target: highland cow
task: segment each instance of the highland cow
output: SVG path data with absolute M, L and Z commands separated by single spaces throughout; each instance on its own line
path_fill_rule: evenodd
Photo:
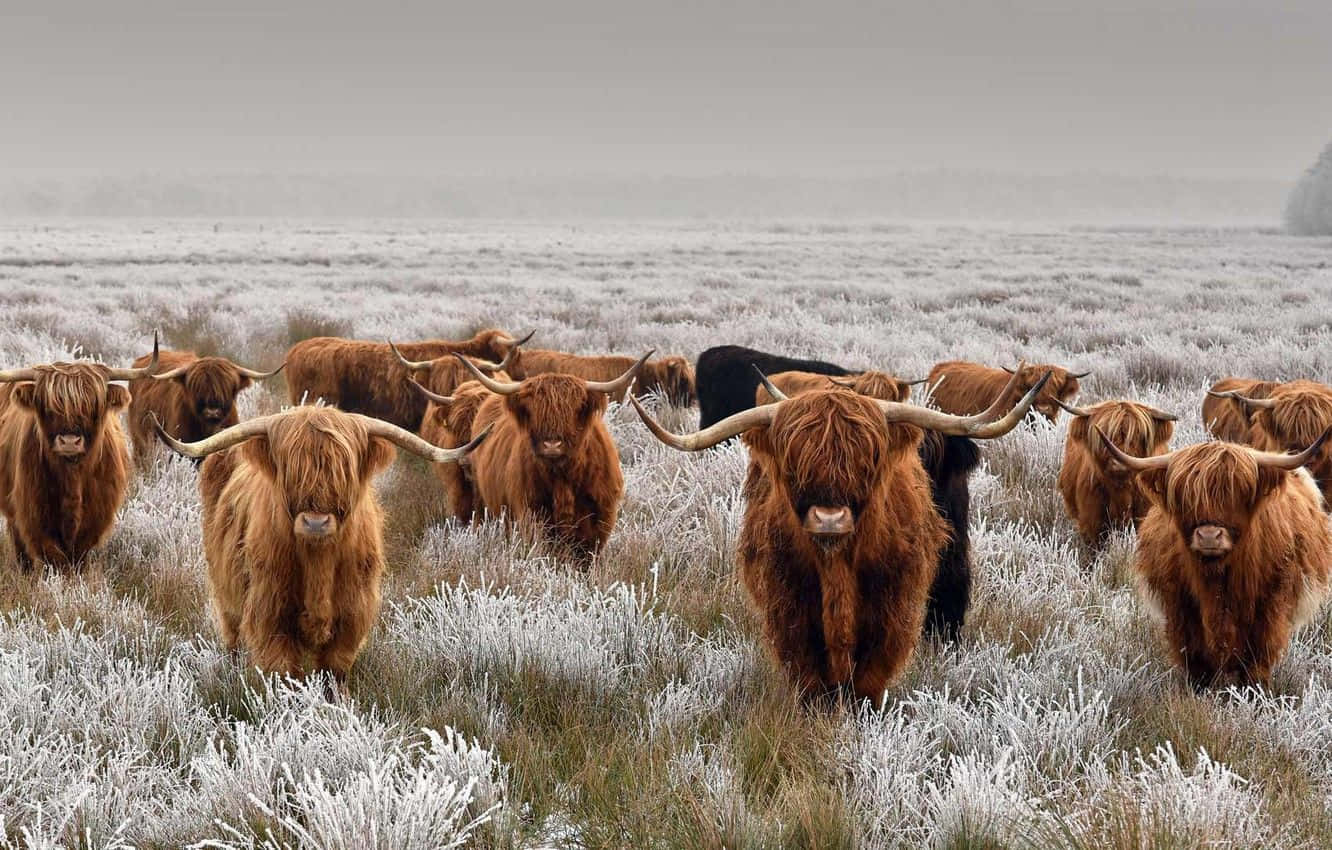
M 485 435 L 457 449 L 441 449 L 392 424 L 323 406 L 303 406 L 238 424 L 199 441 L 184 444 L 157 427 L 160 438 L 182 456 L 205 459 L 200 476 L 208 589 L 220 638 L 228 649 L 246 648 L 254 664 L 269 672 L 300 676 L 311 659 L 315 669 L 330 671 L 339 682 L 344 681 L 377 617 L 380 605 L 380 581 L 385 566 L 382 548 L 382 516 L 370 480 L 394 459 L 394 445 L 438 463 L 454 463 L 467 455 Z
M 126 493 L 129 474 L 129 456 L 118 414 L 130 404 L 130 391 L 112 381 L 135 381 L 158 368 L 156 338 L 153 357 L 144 368 L 112 368 L 95 362 L 57 363 L 0 372 L 0 511 L 5 516 L 19 568 L 27 570 L 40 561 L 59 567 L 78 566 L 89 551 L 105 540 Z
M 482 403 L 474 418 L 473 429 L 493 428 L 493 433 L 473 458 L 476 492 L 488 513 L 542 529 L 552 538 L 568 546 L 578 560 L 586 562 L 604 545 L 615 523 L 623 490 L 623 477 L 616 448 L 602 418 L 609 396 L 627 389 L 651 351 L 611 382 L 593 382 L 567 374 L 540 374 L 519 382 L 498 382 L 467 363 L 476 380 L 495 395 Z
M 1147 459 L 1127 455 L 1102 435 L 1113 456 L 1135 473 L 1153 505 L 1139 527 L 1135 564 L 1141 596 L 1163 623 L 1165 643 L 1195 689 L 1226 682 L 1269 685 L 1273 666 L 1283 657 L 1295 629 L 1310 621 L 1327 597 L 1332 541 L 1320 494 L 1303 465 L 1317 455 L 1331 428 L 1299 454 L 1275 454 L 1221 441 L 1198 444 Z
M 1043 385 L 1041 381 L 1006 415 L 953 416 L 920 407 L 872 399 L 842 389 L 818 390 L 741 412 L 694 434 L 679 436 L 666 431 L 634 400 L 630 401 L 658 440 L 683 451 L 699 451 L 741 434 L 763 483 L 747 503 L 738 556 L 742 580 L 763 618 L 766 641 L 803 695 L 812 696 L 850 689 L 857 697 L 881 702 L 886 686 L 902 672 L 921 636 L 929 592 L 949 530 L 931 503 L 929 480 L 918 456 L 923 429 L 972 438 L 993 438 L 1008 432 L 1024 418 Z
M 1074 374 L 1061 367 L 1046 364 L 1024 365 L 1015 370 L 1005 368 L 999 369 L 964 361 L 949 361 L 936 364 L 929 373 L 928 380 L 932 401 L 940 410 L 957 415 L 972 415 L 996 403 L 1009 407 L 1047 373 L 1052 376 L 1033 409 L 1051 422 L 1057 421 L 1060 410 L 1058 402 L 1071 400 L 1080 391 L 1079 379 L 1089 376 L 1090 372 Z M 1009 383 L 1012 376 L 1019 378 L 1015 383 Z
M 158 369 L 168 370 L 130 382 L 129 429 L 135 457 L 142 467 L 151 458 L 153 447 L 159 443 L 153 429 L 153 417 L 161 421 L 169 434 L 185 442 L 196 441 L 237 423 L 239 419 L 235 404 L 238 394 L 254 382 L 272 377 L 283 369 L 284 364 L 271 371 L 261 372 L 243 367 L 221 357 L 199 357 L 192 352 L 161 351 Z M 134 367 L 143 368 L 151 361 L 146 355 L 134 360 Z
M 448 397 L 434 392 L 414 381 L 412 385 L 430 401 L 419 436 L 433 444 L 447 449 L 468 443 L 472 436 L 472 427 L 481 404 L 493 394 L 474 379 L 458 385 Z M 475 485 L 475 471 L 470 457 L 465 457 L 456 464 L 437 464 L 433 468 L 443 487 L 450 516 L 464 523 L 472 522 L 478 507 Z M 492 376 L 496 380 L 506 380 L 502 373 Z
M 1247 396 L 1236 391 L 1218 392 L 1219 397 L 1243 403 L 1250 411 L 1250 429 L 1247 443 L 1258 450 L 1271 452 L 1296 451 L 1314 442 L 1327 428 L 1332 427 L 1332 387 L 1310 380 L 1297 380 L 1276 385 L 1266 399 Z M 1332 446 L 1325 445 L 1305 465 L 1318 484 L 1325 500 L 1332 500 Z
M 1166 452 L 1177 417 L 1144 404 L 1117 400 L 1102 402 L 1087 408 L 1059 404 L 1071 416 L 1058 483 L 1068 513 L 1084 540 L 1091 545 L 1099 544 L 1112 529 L 1138 525 L 1151 505 L 1130 470 L 1116 459 L 1099 435 L 1107 433 L 1114 444 L 1139 457 L 1157 456 Z
M 608 382 L 622 374 L 635 363 L 634 358 L 623 356 L 586 356 L 557 351 L 534 349 L 524 349 L 517 354 L 508 370 L 515 378 L 523 379 L 542 374 L 566 374 L 592 381 Z M 642 365 L 632 386 L 633 393 L 640 398 L 654 393 L 662 396 L 675 406 L 690 406 L 696 402 L 695 374 L 687 360 L 679 356 L 670 356 L 647 362 Z M 611 401 L 623 402 L 625 393 L 624 389 L 612 396 Z
M 388 344 L 328 337 L 317 337 L 297 343 L 287 353 L 287 380 L 290 400 L 293 405 L 322 401 L 346 411 L 359 413 L 386 421 L 413 432 L 419 430 L 427 402 L 407 385 L 411 372 L 398 361 Z M 502 361 L 531 336 L 517 339 L 500 330 L 490 329 L 478 333 L 468 340 L 454 342 L 442 340 L 400 344 L 398 348 L 409 358 L 431 359 L 455 353 L 490 361 Z
M 1251 421 L 1251 408 L 1241 400 L 1227 394 L 1233 392 L 1252 399 L 1266 399 L 1279 382 L 1229 377 L 1216 382 L 1205 396 L 1202 405 L 1202 421 L 1208 432 L 1218 439 L 1238 443 L 1247 443 L 1250 435 Z

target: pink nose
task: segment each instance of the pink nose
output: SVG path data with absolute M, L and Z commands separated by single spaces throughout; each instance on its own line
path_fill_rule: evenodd
M 296 522 L 296 532 L 302 536 L 317 537 L 326 537 L 333 533 L 335 523 L 332 515 L 325 513 L 303 512 L 298 515 Z
M 1234 547 L 1229 532 L 1226 528 L 1216 525 L 1202 525 L 1194 529 L 1190 546 L 1195 552 L 1207 556 L 1218 556 L 1226 554 Z
M 85 449 L 85 441 L 83 435 L 71 434 L 60 434 L 55 437 L 54 444 L 54 451 L 58 454 L 66 456 L 78 455 L 83 453 Z
M 564 455 L 564 441 L 560 439 L 549 439 L 540 441 L 540 446 L 539 453 L 545 457 L 558 457 Z
M 223 418 L 224 412 L 221 408 L 208 407 L 203 410 L 203 417 L 212 420 L 218 420 Z
M 854 527 L 854 518 L 849 507 L 841 506 L 837 507 L 813 506 L 807 510 L 804 522 L 804 527 L 809 533 L 820 536 L 838 536 L 850 533 Z

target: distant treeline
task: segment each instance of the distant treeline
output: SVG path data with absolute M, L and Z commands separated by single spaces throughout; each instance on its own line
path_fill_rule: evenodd
M 0 217 L 104 216 L 109 217 L 279 217 L 678 218 L 791 217 L 1032 220 L 1278 221 L 1291 186 L 1284 181 L 1256 179 L 1218 180 L 1090 174 L 1039 176 L 943 171 L 859 179 L 795 178 L 755 176 L 611 178 L 385 177 L 253 174 L 239 175 L 0 178 Z

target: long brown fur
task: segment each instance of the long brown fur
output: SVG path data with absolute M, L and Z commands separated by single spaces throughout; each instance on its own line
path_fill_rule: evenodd
M 1277 404 L 1271 409 L 1255 409 L 1251 414 L 1248 443 L 1255 449 L 1278 452 L 1302 449 L 1311 444 L 1332 424 L 1332 387 L 1311 380 L 1298 380 L 1280 384 L 1271 391 L 1268 398 Z M 1306 465 L 1322 492 L 1325 500 L 1332 500 L 1332 447 L 1325 444 L 1314 459 Z
M 929 592 L 948 531 L 932 504 L 929 481 L 918 457 L 921 429 L 901 424 L 887 425 L 873 401 L 844 390 L 813 390 L 786 401 L 769 427 L 747 431 L 743 438 L 751 450 L 751 478 L 765 482 L 749 496 L 738 552 L 742 580 L 763 618 L 765 636 L 774 655 L 808 697 L 849 686 L 858 697 L 878 701 L 909 660 L 920 637 Z M 837 548 L 823 549 L 803 527 L 802 514 L 813 505 L 851 507 L 855 514 L 855 528 Z
M 637 358 L 611 355 L 601 356 L 582 356 L 559 351 L 523 348 L 519 350 L 508 371 L 515 377 L 521 379 L 541 374 L 562 374 L 573 375 L 588 381 L 610 381 L 621 375 L 636 362 Z M 684 357 L 669 356 L 646 362 L 641 368 L 633 385 L 633 393 L 640 398 L 652 393 L 663 395 L 673 404 L 683 406 L 693 405 L 697 399 L 693 367 Z M 623 402 L 625 393 L 621 390 L 611 398 L 617 402 Z
M 431 402 L 427 408 L 420 434 L 423 439 L 445 448 L 455 448 L 469 442 L 473 435 L 473 423 L 482 403 L 493 394 L 475 380 L 454 387 L 449 394 L 454 400 L 451 404 L 443 405 Z M 443 487 L 450 515 L 464 523 L 471 522 L 478 507 L 475 488 L 475 473 L 470 454 L 457 463 L 431 464 Z M 502 371 L 493 376 L 498 380 L 510 380 Z
M 349 412 L 356 412 L 384 420 L 415 432 L 419 430 L 427 401 L 408 384 L 409 371 L 394 355 L 386 343 L 328 337 L 317 337 L 295 344 L 287 352 L 287 378 L 290 402 L 294 405 L 320 400 Z M 516 339 L 502 330 L 487 329 L 464 341 L 437 340 L 401 343 L 397 346 L 404 356 L 415 361 L 435 359 L 454 352 L 498 362 L 503 360 Z
M 291 409 L 267 433 L 206 458 L 200 475 L 208 587 L 221 640 L 228 649 L 245 648 L 256 665 L 269 672 L 300 675 L 311 658 L 316 669 L 329 670 L 340 680 L 345 678 L 378 615 L 384 562 L 382 550 L 382 513 L 370 483 L 373 476 L 392 461 L 396 450 L 386 439 L 370 437 L 363 425 L 335 408 L 304 406 Z M 331 539 L 312 541 L 294 534 L 295 515 L 307 510 L 331 513 L 338 519 L 337 531 Z
M 1163 617 L 1165 639 L 1173 658 L 1197 687 L 1228 681 L 1268 684 L 1272 669 L 1284 654 L 1294 630 L 1310 620 L 1327 595 L 1332 540 L 1320 496 L 1304 470 L 1288 471 L 1258 467 L 1250 449 L 1222 441 L 1194 445 L 1176 452 L 1167 468 L 1138 474 L 1153 503 L 1140 528 L 1135 566 L 1143 599 Z M 1194 526 L 1213 523 L 1229 528 L 1236 547 L 1222 559 L 1201 559 L 1190 550 L 1188 540 Z
M 174 379 L 160 381 L 150 377 L 130 381 L 129 386 L 132 397 L 129 408 L 129 429 L 136 461 L 142 466 L 150 460 L 160 440 L 153 427 L 153 415 L 159 419 L 169 434 L 183 441 L 195 442 L 239 422 L 235 402 L 237 395 L 252 384 L 252 380 L 228 359 L 219 357 L 199 357 L 193 352 L 162 350 L 159 356 L 158 372 L 165 372 L 189 364 L 187 371 Z M 226 413 L 221 420 L 211 421 L 200 415 L 204 406 L 221 408 Z M 152 357 L 145 355 L 135 360 L 132 366 L 139 368 L 147 365 Z
M 0 510 L 5 516 L 19 566 L 27 570 L 39 561 L 62 567 L 78 566 L 87 553 L 106 539 L 126 492 L 129 468 L 128 450 L 118 414 L 130 403 L 130 392 L 121 385 L 108 383 L 107 367 L 89 363 L 57 363 L 37 367 L 36 381 L 0 385 Z M 57 456 L 51 448 L 56 435 L 77 432 L 85 437 L 85 454 L 75 463 Z
M 493 430 L 471 457 L 477 494 L 489 514 L 539 526 L 568 546 L 581 561 L 590 558 L 607 540 L 616 521 L 623 492 L 623 476 L 615 445 L 602 418 L 607 405 L 606 393 L 589 390 L 584 379 L 562 374 L 543 374 L 522 380 L 521 390 L 510 396 L 495 395 L 482 402 L 472 425 L 473 434 L 493 425 Z M 562 462 L 550 462 L 538 456 L 534 440 L 562 438 L 567 452 Z
M 1012 375 L 1004 370 L 964 361 L 948 361 L 936 364 L 929 373 L 928 386 L 932 388 L 932 401 L 942 411 L 956 415 L 972 415 L 984 411 L 1001 395 Z M 1032 408 L 1052 422 L 1056 421 L 1061 411 L 1055 400 L 1068 401 L 1079 393 L 1079 381 L 1065 368 L 1048 364 L 1024 365 L 1015 385 L 1002 400 L 1003 406 L 1012 407 L 1048 371 L 1052 376 L 1037 398 Z
M 1150 503 L 1131 471 L 1113 459 L 1096 429 L 1102 431 L 1124 452 L 1139 458 L 1164 454 L 1174 430 L 1173 422 L 1154 418 L 1150 407 L 1133 402 L 1120 400 L 1103 402 L 1088 408 L 1088 416 L 1074 416 L 1070 422 L 1058 484 L 1069 515 L 1085 541 L 1093 545 L 1101 541 L 1106 533 L 1114 528 L 1137 524 L 1147 513 Z
M 833 389 L 841 387 L 865 396 L 898 402 L 906 402 L 910 396 L 910 383 L 884 372 L 868 371 L 844 377 L 836 377 L 808 372 L 790 371 L 768 376 L 771 383 L 789 397 L 813 390 Z M 755 392 L 755 402 L 760 405 L 771 403 L 773 398 L 761 383 Z
M 1251 415 L 1247 405 L 1236 399 L 1221 398 L 1205 395 L 1202 404 L 1202 420 L 1207 430 L 1218 439 L 1238 443 L 1249 443 Z M 1211 392 L 1237 391 L 1249 398 L 1267 398 L 1280 382 L 1231 377 L 1216 382 L 1211 388 Z

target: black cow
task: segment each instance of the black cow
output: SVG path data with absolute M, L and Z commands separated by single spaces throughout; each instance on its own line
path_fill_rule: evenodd
M 980 462 L 979 446 L 969 438 L 943 435 L 927 429 L 918 454 L 930 479 L 934 508 L 949 526 L 950 540 L 940 554 L 937 572 L 931 588 L 925 623 L 926 632 L 952 640 L 958 639 L 969 603 L 971 580 L 969 533 L 969 477 Z M 769 375 L 787 371 L 802 371 L 841 377 L 856 374 L 853 370 L 822 361 L 789 358 L 739 346 L 716 346 L 701 353 L 695 369 L 701 429 L 737 412 L 754 407 L 756 391 L 762 379 L 759 372 Z

